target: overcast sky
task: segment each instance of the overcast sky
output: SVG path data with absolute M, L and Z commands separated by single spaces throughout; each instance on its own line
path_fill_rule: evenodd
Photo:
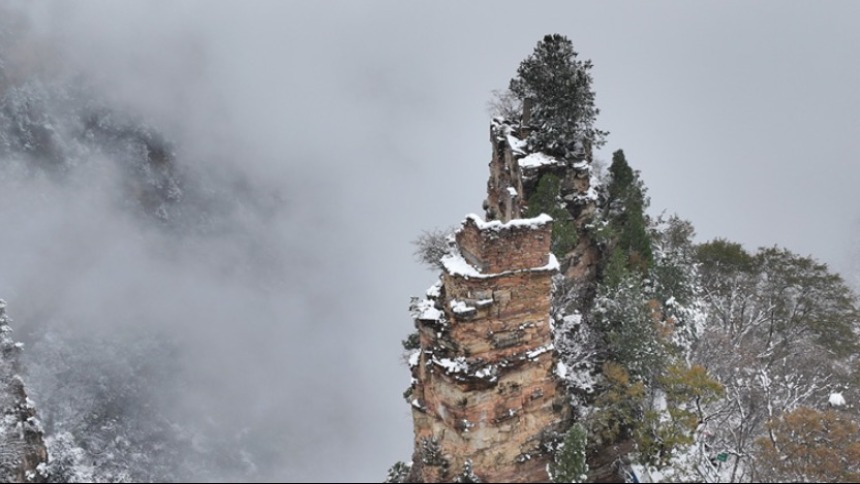
M 621 147 L 648 187 L 654 213 L 673 211 L 695 223 L 701 241 L 722 235 L 750 247 L 778 244 L 845 269 L 851 267 L 860 209 L 855 200 L 860 174 L 860 2 L 638 2 L 165 2 L 37 3 L 33 9 L 41 34 L 62 45 L 67 63 L 89 73 L 106 94 L 170 128 L 180 143 L 180 164 L 224 163 L 283 190 L 290 215 L 276 235 L 257 233 L 296 257 L 288 272 L 296 292 L 271 297 L 299 301 L 254 312 L 256 295 L 231 308 L 231 323 L 247 328 L 247 341 L 266 342 L 261 356 L 251 343 L 238 345 L 248 354 L 247 372 L 259 370 L 277 391 L 258 390 L 279 431 L 302 443 L 301 459 L 284 454 L 280 480 L 379 481 L 391 463 L 411 458 L 411 419 L 401 394 L 409 382 L 408 369 L 400 362 L 400 340 L 413 329 L 407 309 L 410 296 L 421 294 L 436 278 L 413 261 L 411 241 L 422 229 L 455 225 L 468 213 L 481 211 L 491 151 L 486 104 L 491 90 L 505 87 L 521 61 L 545 33 L 567 34 L 583 58 L 592 58 L 600 128 L 610 131 L 602 159 Z M 157 289 L 170 274 L 153 271 L 149 304 L 162 296 Z M 195 301 L 232 294 L 220 287 L 210 295 L 196 289 Z M 15 293 L 14 283 L 0 285 Z

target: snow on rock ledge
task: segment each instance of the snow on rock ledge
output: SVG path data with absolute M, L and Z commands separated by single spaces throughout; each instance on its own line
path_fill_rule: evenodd
M 540 152 L 532 153 L 518 160 L 519 167 L 524 170 L 529 170 L 539 168 L 545 166 L 554 166 L 563 164 L 563 162 L 551 156 Z
M 492 278 L 505 276 L 525 272 L 533 272 L 556 271 L 560 269 L 560 263 L 553 254 L 549 254 L 549 260 L 546 265 L 534 268 L 506 271 L 495 273 L 484 273 L 480 272 L 466 261 L 460 254 L 450 254 L 443 257 L 441 261 L 448 274 L 460 276 L 468 278 Z
M 474 222 L 477 227 L 480 231 L 493 231 L 498 232 L 518 228 L 529 228 L 534 229 L 541 228 L 554 220 L 548 214 L 542 214 L 534 218 L 520 219 L 514 219 L 508 222 L 504 223 L 498 220 L 488 221 L 484 221 L 479 215 L 473 214 L 469 214 L 463 222 L 464 225 L 470 221 Z

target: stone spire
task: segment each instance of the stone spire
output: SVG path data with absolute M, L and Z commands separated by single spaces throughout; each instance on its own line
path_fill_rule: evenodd
M 410 359 L 413 375 L 412 402 L 415 430 L 415 451 L 412 480 L 419 482 L 451 482 L 467 468 L 485 482 L 545 482 L 548 459 L 544 445 L 560 424 L 561 402 L 556 401 L 556 383 L 553 373 L 553 352 L 550 318 L 551 279 L 559 264 L 550 252 L 552 220 L 546 215 L 531 219 L 516 219 L 507 223 L 482 221 L 478 216 L 469 215 L 455 236 L 456 250 L 442 260 L 444 268 L 440 283 L 430 289 L 427 299 L 412 307 L 421 347 Z

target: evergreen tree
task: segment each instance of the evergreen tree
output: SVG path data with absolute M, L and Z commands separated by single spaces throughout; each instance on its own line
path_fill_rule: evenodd
M 384 483 L 402 483 L 406 481 L 411 470 L 411 463 L 408 464 L 401 461 L 397 461 L 388 471 L 388 473 Z
M 626 258 L 626 264 L 629 269 L 644 273 L 653 265 L 653 256 L 650 237 L 647 230 L 648 222 L 645 212 L 648 205 L 644 187 L 637 173 L 630 167 L 622 150 L 617 150 L 613 155 L 613 160 L 610 169 L 611 180 L 607 187 L 608 197 L 606 217 L 615 240 L 611 241 L 615 248 L 619 249 Z
M 530 135 L 529 142 L 532 148 L 560 158 L 569 158 L 582 155 L 585 142 L 598 147 L 603 144 L 606 133 L 596 129 L 594 124 L 599 111 L 595 106 L 595 94 L 592 88 L 591 60 L 577 60 L 578 54 L 569 38 L 558 34 L 546 35 L 536 46 L 534 52 L 521 63 L 516 77 L 511 80 L 509 89 L 520 101 L 528 99 L 532 101 L 531 123 L 536 129 Z
M 694 302 L 698 291 L 698 274 L 695 262 L 695 248 L 693 240 L 696 231 L 690 222 L 673 215 L 667 219 L 660 215 L 656 221 L 650 235 L 653 248 L 654 262 L 651 273 L 655 294 L 661 301 L 674 300 L 673 306 L 680 304 L 685 306 Z
M 592 437 L 595 449 L 608 446 L 622 439 L 630 438 L 637 424 L 642 421 L 647 393 L 647 388 L 644 382 L 631 377 L 629 373 L 622 365 L 611 361 L 603 364 L 601 371 L 605 384 L 594 399 L 594 411 L 588 416 L 589 433 Z
M 455 480 L 456 483 L 461 483 L 465 484 L 470 483 L 474 483 L 478 484 L 484 482 L 474 473 L 471 460 L 467 460 L 462 471 Z
M 561 205 L 560 200 L 561 181 L 558 176 L 551 173 L 546 173 L 540 178 L 537 188 L 528 201 L 528 207 L 525 217 L 535 217 L 545 213 L 553 218 L 551 251 L 558 257 L 562 258 L 575 247 L 578 241 L 577 231 L 569 212 Z
M 602 333 L 609 358 L 620 364 L 635 378 L 650 382 L 664 370 L 667 360 L 667 349 L 657 330 L 660 319 L 656 309 L 649 304 L 649 298 L 640 275 L 631 274 L 620 279 L 619 284 L 611 286 L 604 284 L 599 286 L 592 313 L 593 322 L 598 330 Z
M 634 437 L 640 454 L 639 461 L 661 468 L 669 465 L 675 450 L 693 444 L 696 429 L 704 419 L 702 407 L 719 399 L 724 393 L 722 385 L 708 374 L 707 370 L 700 365 L 689 366 L 681 362 L 676 362 L 668 367 L 663 375 L 658 378 L 659 398 L 652 398 L 651 408 L 645 411 L 643 417 L 634 426 Z M 656 405 L 661 399 L 663 403 Z
M 587 442 L 587 433 L 585 429 L 581 424 L 578 423 L 573 425 L 567 433 L 565 437 L 563 445 L 556 455 L 552 468 L 552 478 L 554 483 L 579 483 L 586 482 L 588 470 L 586 458 Z

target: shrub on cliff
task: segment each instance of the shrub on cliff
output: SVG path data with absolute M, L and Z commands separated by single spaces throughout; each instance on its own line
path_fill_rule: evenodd
M 414 253 L 415 258 L 429 269 L 433 271 L 441 270 L 442 266 L 441 259 L 452 250 L 449 238 L 454 231 L 452 228 L 442 229 L 435 228 L 435 229 L 423 231 L 412 243 L 416 247 Z
M 387 483 L 402 483 L 407 481 L 412 466 L 411 463 L 408 464 L 398 460 L 389 470 L 386 479 L 382 482 Z
M 563 445 L 556 455 L 554 462 L 551 467 L 553 483 L 579 483 L 586 482 L 588 470 L 588 466 L 586 461 L 587 439 L 587 433 L 585 429 L 582 425 L 577 423 L 573 425 L 566 435 L 564 441 Z

